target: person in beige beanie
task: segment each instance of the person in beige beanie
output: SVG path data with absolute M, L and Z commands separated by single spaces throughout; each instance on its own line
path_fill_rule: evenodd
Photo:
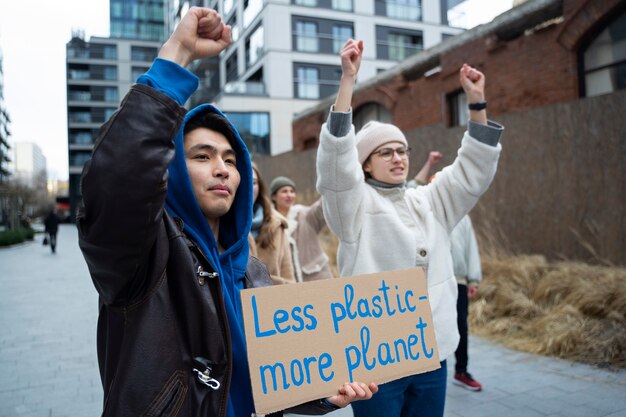
M 327 256 L 322 248 L 319 237 L 322 230 L 326 225 L 321 198 L 309 206 L 296 203 L 296 186 L 294 181 L 287 177 L 279 176 L 272 181 L 270 187 L 270 195 L 275 209 L 287 219 L 288 224 L 287 233 L 290 239 L 294 271 L 296 281 L 305 282 L 333 278 L 333 274 Z
M 485 75 L 466 64 L 460 69 L 459 79 L 470 104 L 470 120 L 455 161 L 440 172 L 432 183 L 415 188 L 407 188 L 406 183 L 409 171 L 409 142 L 401 130 L 393 125 L 374 121 L 367 123 L 356 135 L 352 120 L 352 91 L 363 53 L 363 41 L 348 40 L 341 52 L 342 76 L 337 97 L 326 122 L 321 128 L 317 159 L 317 189 L 322 196 L 326 221 L 339 240 L 338 267 L 340 275 L 344 277 L 418 267 L 426 268 L 428 291 L 441 369 L 405 377 L 380 385 L 378 394 L 372 400 L 352 404 L 355 417 L 393 417 L 408 416 L 443 417 L 447 379 L 446 358 L 454 353 L 459 340 L 456 318 L 457 284 L 450 254 L 450 233 L 454 227 L 476 203 L 480 195 L 486 191 L 495 174 L 501 149 L 499 142 L 503 127 L 487 120 L 484 92 Z

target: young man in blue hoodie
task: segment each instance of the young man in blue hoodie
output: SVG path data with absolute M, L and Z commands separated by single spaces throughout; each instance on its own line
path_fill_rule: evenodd
M 239 292 L 245 288 L 271 284 L 267 269 L 249 256 L 248 235 L 251 226 L 253 185 L 249 154 L 238 132 L 217 108 L 204 104 L 188 112 L 182 107 L 197 87 L 198 79 L 184 68 L 193 60 L 215 56 L 231 43 L 230 29 L 214 10 L 194 7 L 185 15 L 151 67 L 130 90 L 118 110 L 102 128 L 91 159 L 85 166 L 82 178 L 83 205 L 77 216 L 79 242 L 100 298 L 100 313 L 98 327 L 98 358 L 104 393 L 104 416 L 195 416 L 248 417 L 254 414 Z M 289 411 L 310 414 L 321 414 L 342 407 L 357 399 L 369 399 L 377 390 L 376 384 L 349 383 L 342 386 L 334 396 L 304 404 Z

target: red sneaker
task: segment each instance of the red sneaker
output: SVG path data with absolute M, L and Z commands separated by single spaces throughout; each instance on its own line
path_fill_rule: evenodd
M 461 386 L 469 390 L 474 391 L 482 391 L 482 385 L 477 381 L 467 372 L 458 372 L 460 373 L 455 373 L 454 378 L 452 382 L 456 385 Z

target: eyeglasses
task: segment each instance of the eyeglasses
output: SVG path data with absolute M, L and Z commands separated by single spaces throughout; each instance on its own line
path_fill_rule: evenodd
M 394 152 L 402 159 L 408 159 L 408 154 L 412 148 L 408 147 L 401 147 L 396 149 L 390 148 L 383 148 L 379 150 L 371 153 L 374 154 L 378 154 L 380 158 L 385 161 L 389 161 L 393 158 Z

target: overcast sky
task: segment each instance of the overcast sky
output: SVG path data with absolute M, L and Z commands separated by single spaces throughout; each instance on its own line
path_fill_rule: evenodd
M 0 0 L 0 47 L 3 53 L 4 87 L 5 105 L 11 119 L 10 130 L 12 134 L 9 143 L 24 142 L 35 142 L 40 146 L 47 159 L 49 179 L 68 179 L 65 45 L 71 38 L 72 29 L 83 29 L 86 36 L 109 36 L 109 0 Z M 511 7 L 512 0 L 466 0 L 455 15 L 459 25 L 469 27 L 486 22 Z

